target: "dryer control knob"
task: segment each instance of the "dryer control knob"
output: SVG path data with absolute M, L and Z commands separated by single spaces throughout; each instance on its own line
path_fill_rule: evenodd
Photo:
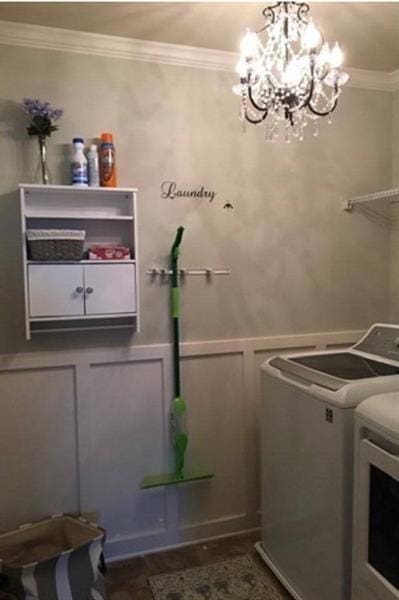
M 396 348 L 399 348 L 399 337 L 398 337 L 394 340 L 394 344 Z

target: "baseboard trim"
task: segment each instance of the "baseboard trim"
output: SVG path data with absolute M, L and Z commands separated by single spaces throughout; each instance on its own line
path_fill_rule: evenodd
M 197 544 L 204 544 L 209 542 L 252 533 L 260 532 L 260 527 L 253 527 L 247 529 L 234 531 L 232 532 L 215 535 L 178 543 L 151 548 L 143 551 L 135 552 L 117 556 L 107 557 L 106 564 L 112 564 L 131 559 L 135 557 L 148 555 L 160 552 L 164 552 Z
M 157 552 L 168 549 L 201 542 L 203 540 L 215 539 L 248 531 L 258 527 L 260 523 L 259 518 L 256 514 L 248 514 L 241 517 L 228 517 L 207 521 L 199 524 L 184 526 L 178 523 L 172 528 L 160 531 L 156 531 L 146 534 L 111 538 L 106 542 L 105 553 L 107 561 L 117 561 L 136 556 Z

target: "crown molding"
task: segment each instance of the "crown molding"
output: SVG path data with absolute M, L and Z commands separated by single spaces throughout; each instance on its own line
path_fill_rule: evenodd
M 350 76 L 350 78 L 347 84 L 350 87 L 389 92 L 393 92 L 399 88 L 399 77 L 396 82 L 393 76 L 396 71 L 392 73 L 380 71 L 351 68 L 346 68 L 346 70 Z
M 230 71 L 234 69 L 237 59 L 234 53 L 195 47 L 127 38 L 114 36 L 20 23 L 0 21 L 0 43 L 9 45 L 69 52 L 114 58 L 125 59 L 164 64 L 225 71 Z
M 149 41 L 49 27 L 0 20 L 0 44 L 58 51 L 62 51 L 89 55 L 156 63 L 177 66 L 229 72 L 234 71 L 238 57 L 235 53 L 196 47 Z M 358 88 L 393 92 L 399 89 L 399 70 L 390 73 L 378 71 L 348 68 L 350 79 L 347 85 Z
M 392 85 L 393 91 L 399 91 L 399 69 L 394 71 L 389 74 L 391 78 Z

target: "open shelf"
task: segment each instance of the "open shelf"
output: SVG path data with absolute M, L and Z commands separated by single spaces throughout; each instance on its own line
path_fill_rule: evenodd
M 30 185 L 25 187 L 19 186 L 24 196 L 24 215 L 26 219 L 38 219 L 99 220 L 133 221 L 134 217 L 134 209 L 131 198 L 136 194 L 136 190 L 130 190 L 122 188 L 79 187 L 71 186 Z
M 53 213 L 48 213 L 27 211 L 25 215 L 26 219 L 38 219 L 45 220 L 56 219 L 60 219 L 87 220 L 102 220 L 129 221 L 133 221 L 135 217 L 128 215 L 97 215 L 88 213 L 86 214 L 79 214 L 68 212 L 59 211 L 57 214 Z
M 65 192 L 69 194 L 74 191 L 85 194 L 95 194 L 100 193 L 107 194 L 119 193 L 123 192 L 128 193 L 138 192 L 137 188 L 106 187 L 76 186 L 68 185 L 45 185 L 39 184 L 21 183 L 18 188 L 27 191 L 39 191 L 41 195 L 48 193 L 50 195 L 54 195 L 54 192 Z
M 133 259 L 118 260 L 116 259 L 107 260 L 95 259 L 81 259 L 83 260 L 76 261 L 50 260 L 42 261 L 28 260 L 27 263 L 29 265 L 47 265 L 52 264 L 61 265 L 90 264 L 98 264 L 102 265 L 107 264 L 134 264 L 137 262 Z

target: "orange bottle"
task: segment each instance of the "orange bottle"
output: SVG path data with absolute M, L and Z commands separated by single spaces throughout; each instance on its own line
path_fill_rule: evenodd
M 100 168 L 100 185 L 104 187 L 117 187 L 115 156 L 115 148 L 112 134 L 108 133 L 103 133 L 101 136 L 101 141 L 99 158 Z

